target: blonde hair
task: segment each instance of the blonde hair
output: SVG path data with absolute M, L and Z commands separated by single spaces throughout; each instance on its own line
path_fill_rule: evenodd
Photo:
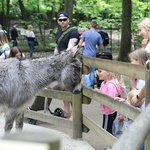
M 33 26 L 32 25 L 28 25 L 28 30 L 31 31 L 33 30 Z
M 145 65 L 147 60 L 148 60 L 148 54 L 145 50 L 144 48 L 139 48 L 141 49 L 138 49 L 134 51 L 131 52 L 131 54 L 130 52 L 128 56 L 131 58 L 135 59 L 136 60 L 140 63 L 138 64 Z
M 0 32 L 0 46 L 2 46 L 6 43 L 9 43 L 6 35 L 4 32 Z
M 147 30 L 149 27 L 150 29 L 150 18 L 146 17 L 144 18 L 143 18 L 140 20 L 139 21 L 137 24 L 138 27 L 143 27 Z

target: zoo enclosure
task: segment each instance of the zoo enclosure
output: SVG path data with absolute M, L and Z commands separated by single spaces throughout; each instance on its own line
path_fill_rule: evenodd
M 53 98 L 60 100 L 67 100 L 73 103 L 73 121 L 67 119 L 58 117 L 48 114 L 41 112 L 37 112 L 29 110 L 25 111 L 25 117 L 28 117 L 45 122 L 50 123 L 57 125 L 61 125 L 62 127 L 71 128 L 73 131 L 73 138 L 82 138 L 82 132 L 87 132 L 91 129 L 99 138 L 103 137 L 109 145 L 113 146 L 113 150 L 135 150 L 140 149 L 140 147 L 145 141 L 145 150 L 150 150 L 150 115 L 146 115 L 150 113 L 150 92 L 149 94 L 150 88 L 150 72 L 149 68 L 146 69 L 142 66 L 127 63 L 108 60 L 101 59 L 97 58 L 83 57 L 83 64 L 87 66 L 92 66 L 96 68 L 99 68 L 111 71 L 120 74 L 127 76 L 146 80 L 146 104 L 148 104 L 146 108 L 142 113 L 140 109 L 129 105 L 123 102 L 114 101 L 111 97 L 96 92 L 91 89 L 84 86 L 82 92 L 78 94 L 73 94 L 68 92 L 58 91 L 46 89 L 41 90 L 38 94 L 39 96 Z M 92 100 L 96 100 L 96 101 L 105 105 L 111 108 L 133 120 L 135 120 L 131 126 L 130 126 L 128 131 L 123 134 L 121 138 L 117 142 L 117 139 L 106 131 L 99 125 L 94 122 L 89 116 L 85 115 L 82 111 L 82 105 L 90 105 Z

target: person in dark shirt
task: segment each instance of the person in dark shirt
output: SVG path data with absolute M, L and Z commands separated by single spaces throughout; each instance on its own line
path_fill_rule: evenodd
M 63 11 L 64 12 L 59 12 L 57 16 L 57 22 L 59 26 L 58 30 L 55 36 L 56 44 L 56 46 L 54 51 L 54 55 L 60 54 L 61 53 L 66 50 L 69 50 L 75 46 L 78 42 L 79 38 L 79 34 L 77 30 L 77 29 L 74 28 L 70 26 L 70 22 L 69 17 L 67 13 Z M 64 101 L 64 117 L 69 118 L 71 117 L 70 105 L 71 103 L 67 101 Z
M 58 54 L 64 51 L 65 50 L 69 50 L 75 46 L 78 42 L 79 38 L 79 34 L 77 30 L 77 29 L 74 28 L 70 26 L 70 21 L 67 13 L 65 12 L 59 12 L 57 16 L 57 20 L 58 26 L 59 24 L 58 30 L 55 36 L 56 44 L 55 51 L 54 49 L 54 54 Z M 61 35 L 62 37 L 60 40 Z
M 18 46 L 19 43 L 18 32 L 16 28 L 17 28 L 18 23 L 14 23 L 14 24 L 11 30 L 11 40 L 13 48 L 14 46 Z

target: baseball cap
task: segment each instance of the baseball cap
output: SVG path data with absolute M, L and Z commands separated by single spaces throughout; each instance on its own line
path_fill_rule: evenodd
M 64 12 L 59 12 L 57 16 L 57 19 L 62 18 L 68 18 L 68 14 L 67 13 L 63 11 Z

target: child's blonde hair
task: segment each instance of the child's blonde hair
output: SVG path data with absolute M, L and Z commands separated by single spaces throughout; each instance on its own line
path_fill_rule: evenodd
M 33 26 L 32 25 L 28 25 L 28 30 L 31 31 L 33 30 Z
M 129 55 L 129 57 L 134 59 L 138 61 L 140 63 L 138 64 L 145 65 L 147 60 L 148 60 L 148 54 L 145 50 L 144 48 L 140 48 L 136 50 L 131 52 L 132 53 L 129 53 L 128 57 Z

